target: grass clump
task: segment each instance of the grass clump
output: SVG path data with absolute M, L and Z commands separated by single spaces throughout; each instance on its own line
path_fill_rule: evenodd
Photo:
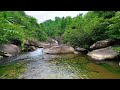
M 26 66 L 24 62 L 22 62 L 14 63 L 16 62 L 5 65 L 0 65 L 0 79 L 17 79 L 21 73 L 22 73 L 26 70 Z

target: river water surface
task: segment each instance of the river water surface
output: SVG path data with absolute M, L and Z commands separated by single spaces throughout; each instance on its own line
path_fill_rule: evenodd
M 33 52 L 30 52 L 22 54 L 19 55 L 13 58 L 9 59 L 9 61 L 19 61 L 24 60 L 26 62 L 27 66 L 27 68 L 25 72 L 21 75 L 20 75 L 19 79 L 120 79 L 120 68 L 118 64 L 118 61 L 111 61 L 97 62 L 93 60 L 90 59 L 87 55 L 79 54 L 72 54 L 56 55 L 52 55 L 46 54 L 42 51 L 45 50 L 42 48 L 40 48 Z

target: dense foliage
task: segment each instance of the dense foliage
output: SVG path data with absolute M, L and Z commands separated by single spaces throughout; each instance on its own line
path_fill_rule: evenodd
M 96 41 L 105 39 L 110 38 L 119 40 L 120 38 L 120 11 L 90 11 L 86 14 L 84 15 L 80 14 L 73 18 L 70 17 L 70 16 L 59 18 L 61 17 L 55 17 L 55 20 L 48 20 L 42 23 L 38 24 L 36 19 L 32 17 L 25 14 L 25 12 L 21 11 L 0 11 L 0 44 L 5 43 L 9 43 L 12 39 L 16 39 L 21 40 L 24 44 L 24 40 L 27 39 L 36 39 L 40 41 L 46 41 L 48 37 L 56 39 L 59 41 L 63 42 L 61 43 L 66 43 L 74 46 L 78 46 L 87 48 Z
M 70 44 L 74 46 L 79 46 L 87 48 L 96 41 L 105 39 L 109 38 L 116 39 L 120 39 L 120 12 L 118 11 L 89 11 L 88 13 L 84 15 L 80 14 L 73 18 L 69 17 L 64 17 L 62 18 L 56 17 L 55 20 L 48 20 L 40 24 L 44 27 L 43 28 L 42 30 L 44 30 L 48 36 L 53 37 L 51 38 L 61 37 L 64 43 L 66 43 Z
M 27 39 L 36 39 L 41 41 L 46 40 L 46 34 L 41 30 L 40 29 L 40 25 L 38 24 L 36 19 L 32 17 L 27 15 L 22 11 L 0 11 L 0 44 L 4 43 L 8 43 L 12 40 L 14 39 L 21 40 L 24 44 L 24 40 Z

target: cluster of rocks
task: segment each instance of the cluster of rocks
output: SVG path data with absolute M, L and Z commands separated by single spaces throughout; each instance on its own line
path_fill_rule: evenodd
M 31 41 L 26 40 L 24 43 L 24 51 L 28 52 L 36 50 L 38 48 L 42 48 L 41 44 L 37 42 L 30 40 Z
M 106 60 L 107 58 L 107 60 L 116 58 L 117 56 L 118 58 L 119 52 L 112 49 L 114 48 L 110 47 L 115 44 L 115 41 L 110 39 L 106 39 L 106 40 L 97 41 L 97 42 L 90 46 L 90 50 L 93 50 L 89 52 L 88 53 L 87 55 L 96 60 L 101 60 L 99 61 L 103 60 Z
M 44 48 L 44 52 L 47 54 L 66 54 L 73 53 L 78 54 L 80 52 L 85 53 L 92 58 L 96 60 L 101 60 L 112 59 L 116 58 L 119 54 L 119 52 L 118 52 L 114 50 L 113 50 L 111 46 L 115 44 L 115 41 L 110 39 L 106 39 L 106 40 L 97 41 L 97 42 L 90 46 L 90 47 L 88 51 L 87 49 L 78 47 L 74 49 L 73 47 L 64 45 L 60 45 L 56 42 L 58 41 L 52 40 L 51 39 L 52 44 L 50 43 L 39 43 L 35 41 L 30 41 L 26 40 L 24 43 L 24 51 L 26 51 L 27 52 L 36 50 L 38 48 Z M 4 57 L 9 57 L 15 55 L 21 51 L 21 48 L 19 46 L 12 44 L 4 44 L 6 45 L 1 45 L 0 48 L 0 59 Z
M 53 39 L 51 39 L 51 43 L 45 44 L 47 43 L 41 43 L 37 41 L 29 40 L 25 40 L 24 43 L 24 49 L 22 50 L 21 47 L 22 42 L 19 40 L 14 40 L 16 39 L 12 40 L 11 39 L 11 44 L 6 44 L 0 45 L 0 59 L 2 59 L 4 57 L 8 57 L 13 56 L 17 54 L 22 51 L 23 51 L 26 52 L 30 52 L 36 50 L 38 48 L 45 48 L 49 46 L 52 47 L 54 45 L 58 45 L 57 41 L 56 41 Z
M 92 58 L 92 59 L 101 61 L 102 60 L 108 60 L 113 59 L 119 56 L 119 52 L 114 50 L 113 51 L 112 45 L 115 45 L 116 43 L 116 41 L 110 39 L 106 39 L 106 40 L 97 41 L 97 42 L 90 46 L 89 50 L 85 49 L 86 48 L 82 48 L 78 47 L 74 49 L 79 52 L 83 52 L 88 53 L 86 54 Z
M 118 52 L 114 50 L 113 50 L 111 46 L 115 44 L 115 41 L 110 39 L 106 39 L 106 40 L 97 41 L 97 42 L 90 46 L 89 50 L 88 50 L 84 48 L 79 47 L 75 48 L 75 49 L 69 46 L 60 45 L 56 46 L 52 46 L 51 48 L 44 49 L 46 50 L 44 52 L 48 54 L 58 54 L 73 53 L 77 54 L 80 53 L 85 53 L 93 59 L 101 61 L 100 60 L 112 59 L 116 58 L 119 54 L 119 52 Z
M 17 40 L 14 40 L 10 43 L 12 44 L 6 44 L 0 45 L 0 59 L 2 59 L 4 57 L 8 57 L 13 56 L 17 54 L 22 51 L 21 48 L 21 44 L 20 46 L 21 42 Z M 24 50 L 22 50 L 27 52 L 36 50 L 36 49 L 41 47 L 41 46 L 38 42 L 34 41 L 30 41 L 26 40 L 24 44 Z

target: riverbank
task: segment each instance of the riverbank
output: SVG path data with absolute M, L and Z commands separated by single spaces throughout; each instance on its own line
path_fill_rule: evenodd
M 10 64 L 0 65 L 0 79 L 18 79 L 19 76 L 26 70 L 26 66 L 24 61 L 20 61 L 20 62 L 15 63 L 17 62 L 8 63 Z
M 88 57 L 87 55 L 83 54 L 67 54 L 53 55 L 45 54 L 45 53 L 41 51 L 45 49 L 37 49 L 36 51 L 27 53 L 22 55 L 18 57 L 17 58 L 18 61 L 23 59 L 23 57 L 25 62 L 26 60 L 27 67 L 26 71 L 23 73 L 21 73 L 19 79 L 119 79 L 120 77 L 120 69 L 117 61 L 116 60 L 107 62 L 108 61 L 97 62 Z
M 45 50 L 42 48 L 38 48 L 37 50 L 30 52 L 22 53 L 19 55 L 18 55 L 15 57 L 7 58 L 12 62 L 7 64 L 3 65 L 0 71 L 1 71 L 1 78 L 3 79 L 7 78 L 5 79 L 120 79 L 120 68 L 118 64 L 120 62 L 116 60 L 110 61 L 106 61 L 98 62 L 93 60 L 85 54 L 59 54 L 55 55 L 47 54 L 43 52 Z
M 118 65 L 118 61 L 116 60 L 107 62 L 107 61 L 98 62 L 94 61 L 91 59 L 86 55 L 65 55 L 61 56 L 61 58 L 57 58 L 52 61 L 50 61 L 58 66 L 60 66 L 65 69 L 69 71 L 70 72 L 75 73 L 75 76 L 76 74 L 79 78 L 80 80 L 80 78 L 85 79 L 120 79 L 120 66 Z

